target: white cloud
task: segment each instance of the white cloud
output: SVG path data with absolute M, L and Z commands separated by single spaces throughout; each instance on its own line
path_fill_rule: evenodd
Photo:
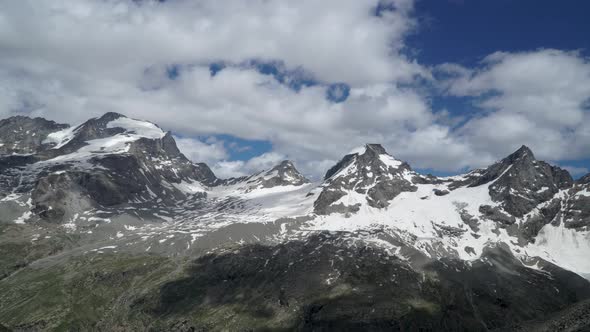
M 460 129 L 457 133 L 472 145 L 474 150 L 486 150 L 495 155 L 509 151 L 522 144 L 528 144 L 538 157 L 555 160 L 564 159 L 572 159 L 588 157 L 590 152 L 590 127 L 588 123 L 590 115 L 586 104 L 590 98 L 590 62 L 578 53 L 555 50 L 541 50 L 533 52 L 507 53 L 499 52 L 486 57 L 481 69 L 472 70 L 443 67 L 444 72 L 457 75 L 448 82 L 448 92 L 454 95 L 476 97 L 476 104 L 482 111 Z
M 221 177 L 241 175 L 264 168 L 280 158 L 293 159 L 305 174 L 320 177 L 327 168 L 353 147 L 369 142 L 382 143 L 393 154 L 417 167 L 449 171 L 486 165 L 524 144 L 530 145 L 539 157 L 554 160 L 590 157 L 590 116 L 586 107 L 590 96 L 590 67 L 587 59 L 576 53 L 548 50 L 520 53 L 495 53 L 486 58 L 479 68 L 465 68 L 455 64 L 444 64 L 435 69 L 446 77 L 440 84 L 452 95 L 472 98 L 478 107 L 471 119 L 461 122 L 451 113 L 433 112 L 429 97 L 414 79 L 418 75 L 429 80 L 431 72 L 404 55 L 405 37 L 417 27 L 412 15 L 413 0 L 304 0 L 295 2 L 284 0 L 171 1 L 167 2 L 122 0 L 28 1 L 0 1 L 0 118 L 21 112 L 74 124 L 110 110 L 152 121 L 182 137 L 178 145 L 192 160 L 207 161 Z M 268 75 L 262 75 L 253 68 L 231 65 L 244 63 L 252 60 L 281 61 L 288 70 L 301 70 L 324 83 L 345 82 L 351 86 L 348 99 L 336 104 L 326 100 L 326 85 L 307 87 L 295 92 Z M 227 133 L 245 139 L 269 140 L 274 151 L 250 161 L 228 161 L 228 150 L 218 141 L 203 142 L 185 137 L 210 136 Z M 378 3 L 390 3 L 399 9 L 376 17 L 373 13 Z M 219 61 L 229 62 L 230 66 L 211 77 L 208 64 Z M 176 64 L 180 74 L 176 80 L 169 80 L 166 69 Z
M 208 164 L 214 163 L 220 160 L 224 160 L 229 157 L 228 153 L 224 146 L 223 141 L 210 140 L 206 143 L 196 139 L 179 137 L 175 136 L 174 138 L 179 149 L 190 160 L 197 162 L 204 162 Z
M 225 160 L 218 161 L 212 165 L 212 169 L 217 176 L 221 178 L 239 177 L 256 173 L 263 170 L 267 170 L 275 166 L 287 158 L 283 155 L 275 152 L 269 152 L 250 159 L 246 161 L 238 160 L 231 161 Z
M 575 178 L 577 178 L 585 175 L 590 173 L 590 169 L 589 169 L 585 167 L 565 166 L 560 166 L 565 169 Z
M 95 0 L 38 1 L 24 0 L 0 3 L 0 37 L 6 57 L 2 63 L 24 67 L 41 74 L 57 69 L 62 71 L 82 71 L 99 76 L 122 77 L 129 79 L 147 64 L 194 63 L 201 64 L 220 60 L 232 62 L 241 62 L 248 59 L 283 60 L 289 68 L 303 67 L 322 81 L 344 81 L 352 83 L 383 82 L 401 78 L 409 78 L 422 69 L 398 53 L 404 47 L 403 38 L 415 25 L 409 14 L 413 0 L 323 0 L 300 0 L 295 3 L 285 0 L 265 1 L 226 0 L 170 1 L 166 2 L 118 0 L 99 1 Z M 376 18 L 373 12 L 380 2 L 393 4 L 399 9 Z

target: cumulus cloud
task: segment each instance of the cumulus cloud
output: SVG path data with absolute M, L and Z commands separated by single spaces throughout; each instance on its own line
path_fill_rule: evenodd
M 222 160 L 218 161 L 212 165 L 212 169 L 217 176 L 223 178 L 237 177 L 244 176 L 256 173 L 260 171 L 269 169 L 286 159 L 284 155 L 274 152 L 269 152 L 245 161 L 239 160 L 232 161 Z
M 412 0 L 327 0 L 319 2 L 314 0 L 288 1 L 244 0 L 155 1 L 110 0 L 106 1 L 86 0 L 53 1 L 49 0 L 23 1 L 0 3 L 0 22 L 1 38 L 6 57 L 2 62 L 29 67 L 40 74 L 57 67 L 62 71 L 82 71 L 102 76 L 133 76 L 147 64 L 194 63 L 200 64 L 221 61 L 237 63 L 250 59 L 283 60 L 289 68 L 302 67 L 311 72 L 321 81 L 358 83 L 383 82 L 399 78 L 408 78 L 422 69 L 398 53 L 404 47 L 403 38 L 414 25 L 409 13 L 412 9 Z M 392 6 L 396 11 L 383 11 L 380 16 L 374 16 L 377 6 L 384 8 Z
M 485 58 L 481 68 L 473 69 L 444 67 L 440 70 L 453 74 L 454 78 L 446 81 L 448 91 L 451 95 L 474 97 L 473 101 L 479 113 L 459 130 L 457 134 L 464 137 L 475 149 L 486 150 L 496 154 L 508 151 L 522 144 L 526 144 L 533 148 L 538 157 L 555 160 L 587 157 L 590 150 L 589 124 L 590 116 L 587 104 L 590 97 L 590 62 L 577 52 L 568 52 L 550 49 L 529 52 L 513 53 L 500 52 L 492 54 Z
M 177 146 L 182 153 L 189 159 L 196 162 L 203 162 L 210 164 L 218 162 L 218 161 L 227 159 L 229 156 L 223 141 L 219 141 L 215 139 L 211 139 L 204 142 L 200 140 L 192 138 L 186 138 L 174 136 Z
M 208 164 L 217 177 L 224 178 L 239 177 L 253 174 L 261 171 L 270 169 L 282 161 L 287 159 L 286 155 L 275 152 L 268 152 L 252 158 L 248 160 L 229 160 L 229 156 L 228 149 L 244 149 L 235 142 L 227 143 L 214 137 L 210 137 L 203 140 L 174 136 L 178 147 L 187 158 L 195 162 L 204 162 Z
M 260 0 L 136 1 L 126 0 L 26 1 L 0 2 L 0 117 L 23 113 L 73 123 L 111 110 L 154 122 L 178 135 L 179 148 L 192 160 L 208 162 L 220 177 L 240 176 L 269 167 L 283 159 L 293 159 L 305 174 L 318 178 L 350 148 L 366 143 L 382 143 L 391 153 L 416 167 L 450 171 L 486 165 L 526 143 L 541 157 L 552 160 L 586 158 L 590 152 L 590 124 L 587 104 L 590 99 L 590 67 L 587 59 L 578 53 L 550 50 L 516 53 L 493 53 L 474 69 L 445 63 L 433 69 L 435 74 L 404 54 L 406 36 L 416 29 L 412 0 L 340 0 L 314 1 Z M 190 137 L 208 137 L 224 133 L 245 139 L 270 141 L 274 151 L 247 161 L 229 161 L 230 149 L 219 141 L 201 141 Z M 474 113 L 466 119 L 432 108 L 430 91 L 420 84 L 425 81 L 442 89 L 435 92 L 472 100 Z M 251 62 L 279 62 L 284 70 L 315 80 L 318 84 L 295 90 L 274 76 L 260 73 Z M 212 76 L 209 65 L 222 62 L 226 67 Z

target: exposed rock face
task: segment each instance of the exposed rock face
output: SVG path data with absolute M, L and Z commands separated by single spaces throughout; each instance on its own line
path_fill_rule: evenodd
M 525 146 L 521 148 L 501 161 L 489 167 L 471 186 L 476 186 L 495 181 L 489 188 L 491 197 L 494 201 L 501 202 L 504 210 L 516 217 L 521 217 L 540 204 L 549 200 L 561 189 L 566 189 L 572 186 L 573 180 L 567 171 L 540 161 L 536 160 L 531 150 Z
M 520 227 L 521 236 L 528 241 L 532 242 L 541 229 L 546 225 L 550 223 L 556 223 L 562 213 L 562 205 L 563 203 L 561 198 L 554 198 L 538 207 L 538 212 L 526 219 L 524 223 Z
M 218 180 L 209 167 L 204 163 L 194 163 L 188 160 L 179 150 L 170 132 L 166 134 L 160 139 L 152 139 L 142 138 L 134 142 L 130 145 L 129 154 L 133 156 L 140 161 L 142 167 L 152 173 L 158 173 L 165 180 L 171 183 L 179 183 L 182 181 L 197 181 L 209 186 L 216 184 Z
M 51 146 L 43 143 L 49 133 L 64 129 L 70 126 L 63 124 L 59 124 L 53 121 L 49 121 L 42 118 L 31 118 L 23 116 L 16 116 L 6 119 L 0 120 L 0 155 L 23 154 L 35 154 Z
M 504 225 L 511 225 L 515 223 L 517 218 L 504 212 L 500 209 L 496 207 L 492 207 L 488 205 L 481 205 L 479 210 L 485 217 L 491 220 L 495 221 Z
M 79 172 L 64 172 L 57 174 L 51 174 L 39 178 L 35 188 L 32 192 L 31 196 L 34 208 L 33 211 L 45 220 L 53 222 L 60 222 L 69 220 L 76 214 L 94 206 L 94 202 L 106 204 L 121 200 L 121 194 L 113 190 L 109 190 L 113 185 L 107 177 L 99 173 L 92 174 Z
M 564 223 L 567 228 L 582 229 L 590 227 L 590 177 L 586 176 L 578 181 L 576 185 L 569 191 L 570 195 L 564 205 L 566 206 L 564 217 Z
M 565 204 L 568 189 L 573 187 L 574 181 L 567 171 L 542 161 L 536 160 L 532 151 L 527 146 L 523 146 L 507 157 L 485 169 L 477 170 L 467 175 L 465 179 L 453 185 L 457 187 L 464 185 L 475 187 L 489 184 L 489 194 L 493 201 L 499 203 L 498 207 L 481 206 L 480 211 L 484 218 L 498 222 L 500 227 L 505 228 L 515 223 L 518 217 L 524 219 L 519 225 L 510 228 L 511 234 L 516 235 L 527 241 L 534 241 L 533 239 L 544 226 L 559 219 L 563 204 Z
M 326 173 L 323 189 L 315 203 L 315 213 L 320 214 L 328 214 L 334 212 L 355 212 L 364 203 L 376 208 L 383 208 L 388 206 L 390 201 L 402 192 L 416 190 L 413 181 L 421 177 L 413 172 L 407 163 L 397 160 L 388 154 L 380 144 L 367 144 L 365 147 L 356 152 L 347 155 L 338 163 Z M 348 204 L 335 202 L 352 192 L 362 195 L 366 199 Z

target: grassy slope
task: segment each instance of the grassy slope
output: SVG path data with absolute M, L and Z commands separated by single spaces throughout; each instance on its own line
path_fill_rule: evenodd
M 82 257 L 77 257 L 64 264 L 40 268 L 32 266 L 21 270 L 0 282 L 0 323 L 13 328 L 26 328 L 61 331 L 72 330 L 92 330 L 103 319 L 116 315 L 112 310 L 137 294 L 141 294 L 142 290 L 157 287 L 158 283 L 175 270 L 175 265 L 169 259 L 153 256 L 132 256 L 120 254 L 108 255 L 93 254 Z
M 229 250 L 224 253 L 203 256 L 191 261 L 144 254 L 135 255 L 120 253 L 103 254 L 89 253 L 58 260 L 47 259 L 23 268 L 0 281 L 0 324 L 18 330 L 87 331 L 180 331 L 307 330 L 320 329 L 331 330 L 362 329 L 366 330 L 483 331 L 545 316 L 590 295 L 590 287 L 586 281 L 568 273 L 554 271 L 552 275 L 525 268 L 516 260 L 499 249 L 488 254 L 488 261 L 468 267 L 461 262 L 446 261 L 426 265 L 418 271 L 402 260 L 386 255 L 380 250 L 364 246 L 354 247 L 342 246 L 328 237 L 314 237 L 305 242 L 291 242 L 275 246 L 249 245 Z

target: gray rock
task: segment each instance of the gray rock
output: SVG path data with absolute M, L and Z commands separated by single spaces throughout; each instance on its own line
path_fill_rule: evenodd
M 493 221 L 498 222 L 502 226 L 513 225 L 516 221 L 515 217 L 504 212 L 498 207 L 494 207 L 487 205 L 483 205 L 478 208 L 481 214 L 486 218 Z
M 401 162 L 395 167 L 384 162 L 381 157 L 385 156 L 390 157 L 382 146 L 377 144 L 366 144 L 364 153 L 355 153 L 347 155 L 326 173 L 323 189 L 314 205 L 316 214 L 326 214 L 333 210 L 327 208 L 345 195 L 347 191 L 353 191 L 366 195 L 366 203 L 370 206 L 377 208 L 384 208 L 388 206 L 390 201 L 402 192 L 418 190 L 412 180 L 421 178 L 412 171 L 407 163 Z M 342 210 L 341 206 L 336 210 Z
M 34 154 L 44 150 L 51 146 L 43 143 L 49 133 L 61 130 L 70 127 L 65 124 L 61 124 L 41 118 L 31 118 L 24 116 L 16 116 L 0 120 L 0 155 L 21 154 Z
M 473 216 L 463 209 L 459 211 L 460 215 L 462 221 L 470 227 L 473 232 L 479 232 L 479 220 Z
M 536 160 L 531 150 L 525 146 L 521 148 L 501 161 L 487 168 L 470 186 L 478 186 L 495 181 L 489 188 L 490 195 L 494 201 L 501 202 L 504 210 L 515 217 L 521 217 L 542 203 L 551 199 L 561 189 L 567 189 L 573 185 L 573 180 L 567 171 L 540 161 Z
M 447 190 L 445 190 L 435 189 L 434 192 L 435 195 L 438 196 L 444 196 L 449 194 L 450 192 Z
M 560 213 L 562 206 L 562 201 L 559 199 L 554 199 L 548 204 L 540 209 L 539 214 L 535 215 L 532 217 L 524 221 L 520 228 L 520 232 L 525 239 L 532 242 L 534 241 L 534 238 L 544 226 L 550 223 L 555 220 L 557 215 Z
M 587 179 L 583 178 L 577 182 L 576 186 L 569 191 L 570 196 L 566 203 L 566 207 L 564 213 L 564 223 L 567 228 L 580 229 L 590 228 L 590 182 L 587 182 Z

